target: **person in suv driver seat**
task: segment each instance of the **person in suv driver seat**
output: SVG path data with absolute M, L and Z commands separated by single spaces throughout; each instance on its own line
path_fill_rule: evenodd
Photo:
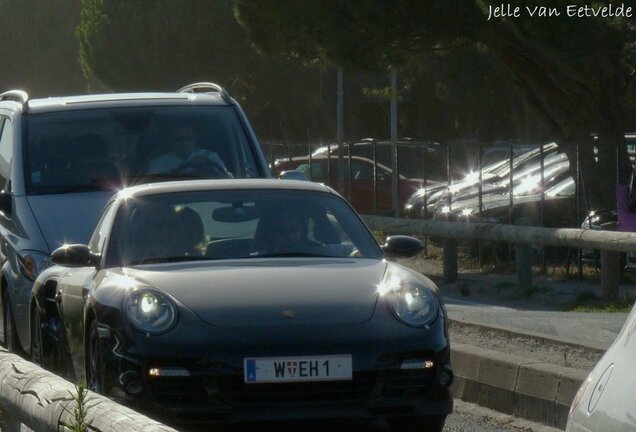
M 192 127 L 187 124 L 178 124 L 172 130 L 170 134 L 172 145 L 172 150 L 151 160 L 147 170 L 147 174 L 159 174 L 163 173 L 168 174 L 174 173 L 179 174 L 189 174 L 196 175 L 201 172 L 216 172 L 218 177 L 225 178 L 233 178 L 233 176 L 227 169 L 223 161 L 217 153 L 206 149 L 201 149 L 197 147 L 197 136 Z

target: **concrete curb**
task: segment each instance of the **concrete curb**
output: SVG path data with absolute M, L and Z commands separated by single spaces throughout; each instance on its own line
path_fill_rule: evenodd
M 456 343 L 452 348 L 452 361 L 455 379 L 452 389 L 454 397 L 508 414 L 562 429 L 565 429 L 570 405 L 580 385 L 587 376 L 587 371 L 564 367 L 542 362 L 529 362 L 527 359 L 477 347 Z

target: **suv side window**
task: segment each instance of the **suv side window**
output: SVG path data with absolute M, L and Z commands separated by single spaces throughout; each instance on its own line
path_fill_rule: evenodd
M 10 173 L 10 166 L 13 153 L 13 130 L 9 119 L 0 117 L 0 190 L 4 190 L 7 186 Z

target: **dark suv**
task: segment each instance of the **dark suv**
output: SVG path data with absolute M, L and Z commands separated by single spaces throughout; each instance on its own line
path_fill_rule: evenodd
M 25 91 L 13 90 L 0 94 L 0 242 L 2 319 L 1 338 L 9 349 L 30 351 L 31 335 L 28 319 L 28 310 L 33 282 L 41 271 L 50 265 L 50 252 L 65 243 L 87 243 L 104 205 L 115 191 L 131 184 L 190 178 L 270 178 L 271 174 L 256 137 L 238 103 L 220 86 L 210 83 L 196 83 L 172 93 L 145 93 L 111 94 L 30 99 Z M 181 139 L 197 150 L 190 157 L 174 155 Z M 165 164 L 173 160 L 181 162 L 172 168 Z

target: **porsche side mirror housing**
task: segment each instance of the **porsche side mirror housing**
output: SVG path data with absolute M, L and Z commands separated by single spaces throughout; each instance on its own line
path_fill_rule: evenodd
M 51 258 L 52 262 L 58 265 L 66 267 L 96 267 L 99 261 L 99 256 L 92 253 L 87 245 L 81 244 L 71 244 L 69 245 L 65 245 L 53 251 Z
M 387 258 L 406 258 L 414 256 L 421 252 L 424 248 L 422 242 L 415 238 L 410 236 L 398 235 L 386 237 L 385 244 L 381 246 Z

